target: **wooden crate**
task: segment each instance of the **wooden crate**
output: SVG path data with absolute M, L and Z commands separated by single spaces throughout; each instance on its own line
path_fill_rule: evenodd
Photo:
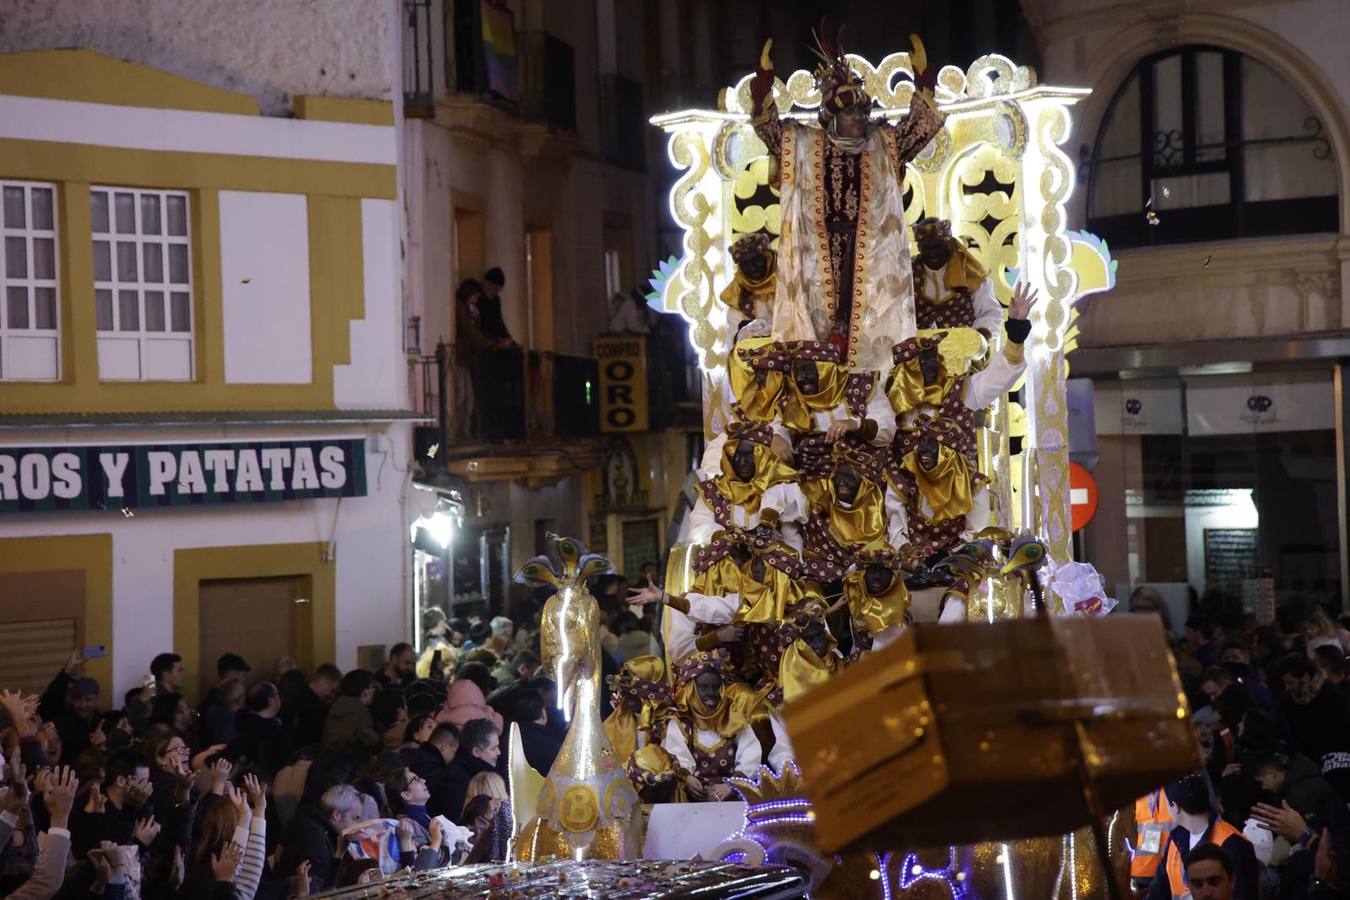
M 817 834 L 826 852 L 865 846 L 941 846 L 1065 833 L 1090 822 L 1077 766 L 1081 737 L 1103 808 L 1115 809 L 1200 766 L 1199 752 L 1188 721 L 1186 704 L 1158 617 L 1115 614 L 1108 617 L 1010 620 L 991 624 L 916 625 L 895 643 L 786 707 L 785 720 L 816 816 Z

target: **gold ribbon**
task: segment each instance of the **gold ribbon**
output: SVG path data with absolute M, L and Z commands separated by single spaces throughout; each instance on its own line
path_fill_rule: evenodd
M 973 507 L 972 477 L 968 462 L 962 454 L 947 445 L 939 443 L 937 464 L 928 472 L 917 461 L 918 448 L 907 453 L 901 462 L 901 467 L 914 475 L 919 492 L 932 510 L 930 521 L 940 522 L 968 513 Z
M 833 479 L 827 480 L 825 489 L 829 502 L 829 531 L 840 546 L 846 547 L 884 542 L 887 536 L 887 520 L 884 507 L 884 495 L 880 487 L 868 477 L 862 477 L 852 507 L 845 507 L 837 496 Z
M 699 698 L 693 678 L 677 686 L 675 697 L 676 705 L 682 716 L 698 730 L 715 731 L 721 738 L 731 738 L 750 725 L 756 707 L 761 701 L 761 697 L 745 684 L 726 680 L 727 676 L 723 675 L 722 693 L 718 705 L 712 710 L 707 709 Z
M 911 601 L 902 573 L 895 572 L 891 586 L 884 595 L 876 596 L 869 593 L 866 587 L 864 569 L 858 569 L 846 575 L 843 581 L 843 592 L 849 607 L 851 619 L 856 623 L 864 623 L 869 633 L 874 636 L 889 628 L 902 623 Z
M 761 423 L 771 422 L 777 413 L 778 402 L 784 386 L 785 374 L 781 371 L 764 369 L 759 373 L 763 378 L 762 385 L 750 361 L 756 351 L 774 344 L 773 338 L 748 338 L 735 345 L 728 357 L 728 374 L 733 394 L 744 418 L 752 422 Z
M 950 380 L 945 362 L 940 359 L 938 377 L 932 385 L 925 385 L 919 362 L 920 357 L 916 356 L 892 368 L 887 387 L 887 395 L 894 410 L 899 413 L 907 412 L 921 405 L 937 406 L 941 404 Z
M 763 493 L 775 485 L 796 482 L 798 473 L 785 463 L 765 445 L 751 442 L 755 464 L 755 473 L 750 481 L 740 481 L 736 474 L 731 461 L 735 451 L 743 439 L 729 439 L 724 446 L 721 463 L 722 475 L 714 480 L 715 489 L 733 505 L 743 507 L 747 514 L 758 513 Z
M 770 253 L 765 277 L 758 279 L 751 279 L 737 266 L 732 280 L 719 295 L 719 299 L 733 310 L 744 313 L 741 304 L 742 294 L 749 293 L 754 303 L 764 301 L 772 305 L 776 288 L 776 254 Z
M 692 592 L 712 596 L 723 596 L 733 593 L 739 593 L 741 568 L 728 552 L 704 572 L 695 574 L 690 588 Z
M 784 701 L 789 702 L 815 687 L 826 683 L 843 668 L 843 660 L 836 651 L 837 641 L 830 635 L 829 648 L 824 659 L 820 659 L 804 640 L 798 639 L 783 651 L 780 662 L 779 683 L 782 688 Z
M 640 711 L 634 714 L 623 701 L 616 704 L 612 713 L 602 724 L 619 759 L 626 759 L 637 750 L 637 735 L 642 731 L 649 731 L 656 721 L 663 702 L 659 699 L 651 699 L 643 697 L 640 701 Z M 643 656 L 627 660 L 621 669 L 618 678 L 625 682 L 648 681 L 665 685 L 665 664 L 659 657 Z
M 800 602 L 810 593 L 804 582 L 799 581 L 766 561 L 765 566 L 765 581 L 756 580 L 750 572 L 755 559 L 751 559 L 743 566 L 740 587 L 740 605 L 733 618 L 736 623 L 776 623 L 784 617 L 784 610 Z
M 833 410 L 843 402 L 848 375 L 848 369 L 841 364 L 815 360 L 819 382 L 818 390 L 810 394 L 801 393 L 795 378 L 788 377 L 784 383 L 781 406 L 782 420 L 787 427 L 798 432 L 813 432 L 812 412 Z

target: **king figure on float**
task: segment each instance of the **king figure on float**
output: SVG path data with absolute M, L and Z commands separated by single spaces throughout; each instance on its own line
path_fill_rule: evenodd
M 752 125 L 778 166 L 782 216 L 773 311 L 773 338 L 783 341 L 817 341 L 835 344 L 847 369 L 878 372 L 887 369 L 892 345 L 915 334 L 911 256 L 903 203 L 903 171 L 942 128 L 944 119 L 932 100 L 933 77 L 918 39 L 912 57 L 916 87 L 908 115 L 896 124 L 869 121 L 872 99 L 843 56 L 841 28 L 833 42 L 819 35 L 816 49 L 822 61 L 815 74 L 821 96 L 818 128 L 780 119 L 773 96 L 774 72 L 770 55 L 772 40 L 766 41 L 750 90 L 753 103 Z

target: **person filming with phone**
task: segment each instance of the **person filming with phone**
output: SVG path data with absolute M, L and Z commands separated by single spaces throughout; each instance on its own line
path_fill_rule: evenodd
M 106 655 L 101 644 L 87 647 L 77 647 L 71 654 L 65 666 L 51 681 L 39 701 L 38 713 L 43 720 L 54 723 L 61 742 L 61 763 L 71 765 L 78 755 L 95 743 L 102 743 L 103 735 L 94 735 L 98 729 L 100 686 L 95 679 L 82 676 L 84 661 Z

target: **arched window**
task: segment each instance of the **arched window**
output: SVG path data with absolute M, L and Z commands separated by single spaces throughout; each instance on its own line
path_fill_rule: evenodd
M 1338 232 L 1337 175 L 1323 124 L 1303 98 L 1268 66 L 1239 52 L 1210 46 L 1188 46 L 1147 57 L 1138 64 L 1114 95 L 1093 147 L 1088 176 L 1088 228 L 1118 248 L 1282 234 Z

